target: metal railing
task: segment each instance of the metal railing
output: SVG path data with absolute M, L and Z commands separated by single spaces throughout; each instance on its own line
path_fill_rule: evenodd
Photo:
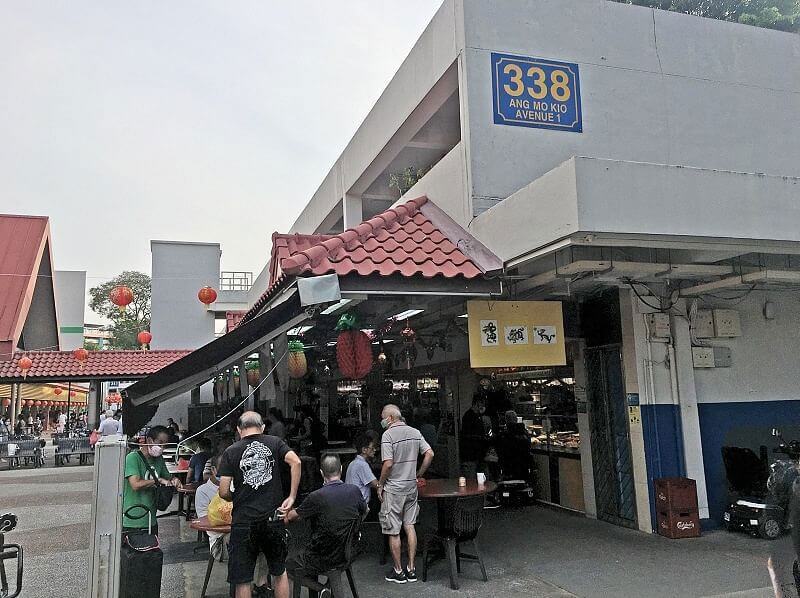
M 245 291 L 249 290 L 253 283 L 253 272 L 222 271 L 220 274 L 220 290 L 227 291 Z

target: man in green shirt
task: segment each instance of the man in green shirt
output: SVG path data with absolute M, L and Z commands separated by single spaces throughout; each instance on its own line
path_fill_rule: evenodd
M 151 474 L 150 466 L 161 483 L 180 487 L 180 482 L 169 473 L 162 455 L 164 445 L 168 442 L 169 432 L 165 426 L 153 426 L 149 431 L 143 443 L 139 449 L 128 454 L 125 461 L 125 480 L 123 493 L 123 532 L 147 530 L 148 526 L 148 518 L 152 523 L 152 533 L 157 534 L 155 491 L 156 482 Z M 136 516 L 144 514 L 145 516 L 138 519 L 132 519 L 124 514 L 130 508 L 138 505 L 145 508 L 132 509 L 131 515 Z M 146 511 L 150 511 L 150 519 L 146 515 Z

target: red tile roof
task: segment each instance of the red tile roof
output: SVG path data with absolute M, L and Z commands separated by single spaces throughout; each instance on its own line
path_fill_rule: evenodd
M 433 203 L 423 196 L 386 211 L 338 235 L 288 235 L 274 234 L 270 270 L 270 284 L 268 289 L 242 318 L 242 323 L 252 319 L 267 303 L 287 276 L 320 275 L 335 273 L 341 276 L 347 274 L 413 277 L 417 276 L 474 279 L 487 272 L 502 269 L 502 261 L 450 218 Z
M 31 302 L 40 264 L 49 239 L 49 226 L 47 217 L 8 215 L 0 214 L 0 349 L 9 352 L 15 347 L 24 325 Z M 10 355 L 0 355 L 0 360 L 7 360 Z
M 356 273 L 364 276 L 375 274 L 386 276 L 397 274 L 405 277 L 420 276 L 427 278 L 438 276 L 447 278 L 460 277 L 471 279 L 481 276 L 484 272 L 443 233 L 420 208 L 429 201 L 425 196 L 386 211 L 346 231 L 298 252 L 283 260 L 281 266 L 284 273 L 296 275 L 321 275 L 331 273 L 342 275 Z
M 70 378 L 86 380 L 95 378 L 100 379 L 117 379 L 122 380 L 142 378 L 159 370 L 191 352 L 187 350 L 155 350 L 151 351 L 129 350 L 108 350 L 106 351 L 90 351 L 87 361 L 82 365 L 74 358 L 71 351 L 16 352 L 11 361 L 0 361 L 0 383 L 23 382 L 22 372 L 17 365 L 20 358 L 26 354 L 32 361 L 32 365 L 24 381 L 32 382 Z

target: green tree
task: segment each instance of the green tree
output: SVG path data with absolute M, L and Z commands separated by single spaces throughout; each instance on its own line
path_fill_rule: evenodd
M 151 280 L 149 276 L 143 273 L 135 271 L 125 271 L 113 279 L 90 289 L 90 307 L 94 312 L 107 318 L 112 322 L 110 329 L 112 333 L 111 348 L 116 349 L 135 349 L 139 347 L 136 337 L 141 330 L 149 330 L 150 324 L 151 289 Z M 109 295 L 112 289 L 118 286 L 127 286 L 133 291 L 134 301 L 123 311 L 111 302 Z
M 800 28 L 800 0 L 615 0 L 615 1 L 690 14 L 698 16 L 741 23 L 756 26 L 791 32 L 797 32 Z

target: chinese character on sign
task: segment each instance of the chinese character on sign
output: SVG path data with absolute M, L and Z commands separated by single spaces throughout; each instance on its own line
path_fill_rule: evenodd
M 481 346 L 496 346 L 499 344 L 497 320 L 480 320 Z
M 513 326 L 506 326 L 504 329 L 504 334 L 505 344 L 510 345 L 528 345 L 528 333 L 527 326 L 519 325 L 515 325 Z
M 556 344 L 557 340 L 556 329 L 554 326 L 534 326 L 534 344 Z

